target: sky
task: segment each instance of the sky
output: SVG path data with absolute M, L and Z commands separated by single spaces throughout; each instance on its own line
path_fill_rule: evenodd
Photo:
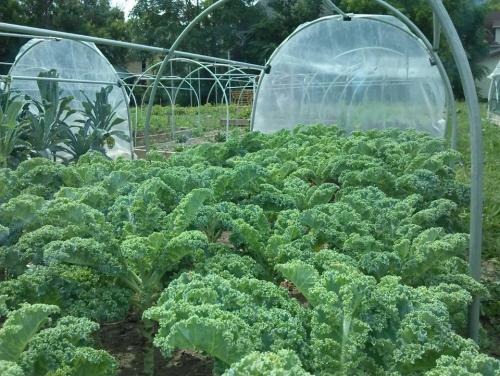
M 125 12 L 125 16 L 128 17 L 129 12 L 131 11 L 136 2 L 136 0 L 111 0 L 111 4 L 120 8 L 121 9 Z

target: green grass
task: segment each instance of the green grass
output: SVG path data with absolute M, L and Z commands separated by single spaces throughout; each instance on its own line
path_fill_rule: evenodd
M 500 356 L 500 259 L 499 255 L 500 247 L 500 126 L 493 124 L 487 120 L 487 104 L 481 104 L 484 157 L 484 204 L 483 227 L 483 256 L 482 281 L 488 289 L 491 296 L 483 300 L 482 309 L 482 323 L 487 332 L 483 337 L 482 347 L 492 355 L 498 357 Z M 458 178 L 470 183 L 470 150 L 468 113 L 465 103 L 458 103 L 459 117 L 459 137 L 458 148 L 464 157 L 464 165 L 458 172 Z
M 484 213 L 483 226 L 484 230 L 483 241 L 483 252 L 484 258 L 498 257 L 500 248 L 500 126 L 491 123 L 487 121 L 486 104 L 481 104 L 482 118 L 484 157 Z M 465 163 L 459 172 L 459 178 L 470 183 L 470 152 L 469 129 L 468 113 L 464 103 L 458 103 L 459 132 L 458 147 L 459 151 L 463 154 Z
M 175 117 L 175 129 L 183 128 L 194 129 L 199 128 L 201 132 L 209 130 L 213 130 L 225 128 L 225 125 L 221 125 L 221 119 L 226 119 L 227 113 L 227 109 L 225 105 L 212 105 L 209 104 L 198 107 L 186 107 L 176 106 L 174 111 Z M 154 105 L 152 113 L 150 127 L 152 133 L 169 133 L 171 130 L 171 106 L 166 106 Z M 250 119 L 251 110 L 251 106 L 241 106 L 229 105 L 230 119 Z M 132 121 L 135 121 L 136 112 L 137 110 L 138 123 L 137 130 L 141 133 L 144 129 L 146 114 L 146 108 L 130 108 Z

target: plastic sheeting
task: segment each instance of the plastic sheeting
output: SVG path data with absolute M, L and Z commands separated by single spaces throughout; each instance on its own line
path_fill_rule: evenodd
M 492 80 L 490 87 L 488 101 L 488 111 L 489 117 L 497 123 L 500 121 L 500 61 L 492 73 L 488 77 Z
M 254 107 L 252 126 L 254 130 L 268 133 L 283 129 L 290 129 L 299 124 L 305 125 L 316 124 L 336 125 L 348 131 L 384 128 L 411 128 L 427 132 L 438 137 L 444 137 L 446 129 L 446 103 L 445 86 L 437 68 L 433 65 L 423 43 L 411 34 L 403 23 L 391 16 L 356 15 L 349 21 L 339 16 L 330 16 L 302 25 L 275 51 L 270 60 L 271 71 L 261 78 Z
M 57 71 L 60 79 L 71 79 L 90 82 L 88 83 L 59 82 L 59 87 L 62 92 L 62 96 L 70 96 L 75 97 L 70 106 L 76 110 L 82 109 L 81 101 L 86 101 L 85 95 L 91 100 L 95 100 L 97 92 L 110 83 L 118 84 L 119 78 L 114 68 L 94 44 L 67 40 L 45 39 L 32 39 L 21 48 L 10 71 L 11 76 L 37 77 L 40 72 L 46 72 L 52 69 Z M 114 129 L 122 130 L 130 137 L 130 123 L 128 107 L 128 99 L 123 89 L 115 84 L 107 99 L 113 108 L 117 106 L 116 110 L 117 116 L 125 120 Z M 13 79 L 11 87 L 36 99 L 40 99 L 40 95 L 36 80 L 29 80 Z M 107 151 L 108 156 L 114 158 L 119 156 L 131 158 L 131 142 L 115 138 L 115 144 L 113 148 Z M 82 119 L 84 115 L 76 114 L 69 119 L 70 125 L 78 125 L 76 119 Z

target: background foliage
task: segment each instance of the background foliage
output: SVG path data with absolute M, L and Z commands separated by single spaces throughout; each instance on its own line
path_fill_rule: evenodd
M 110 6 L 110 0 L 3 0 L 0 15 L 2 21 L 121 40 L 132 40 L 136 42 L 165 47 L 170 46 L 186 25 L 203 9 L 211 4 L 213 0 L 138 0 L 127 21 L 121 9 Z M 279 44 L 299 25 L 325 14 L 320 0 L 233 0 L 215 12 L 192 31 L 187 41 L 182 45 L 182 49 L 209 55 L 263 64 Z M 482 78 L 486 72 L 479 61 L 488 54 L 487 30 L 484 25 L 485 13 L 500 9 L 499 0 L 490 0 L 480 3 L 469 0 L 444 0 L 445 4 L 457 28 L 469 56 L 474 76 Z M 424 0 L 394 0 L 390 2 L 408 15 L 424 32 L 428 37 L 432 37 L 432 13 Z M 133 52 L 115 48 L 104 48 L 104 52 L 112 62 L 121 64 L 129 60 L 153 60 L 156 58 L 143 52 Z M 360 13 L 378 13 L 384 11 L 371 0 L 336 0 L 337 4 L 344 10 Z M 8 38 L 0 47 L 0 61 L 12 61 L 23 41 L 15 38 Z M 460 92 L 460 84 L 453 60 L 444 41 L 441 57 L 449 70 L 454 87 Z

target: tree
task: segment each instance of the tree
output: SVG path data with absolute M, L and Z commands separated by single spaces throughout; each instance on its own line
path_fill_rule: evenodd
M 488 54 L 489 48 L 484 22 L 486 13 L 485 7 L 476 5 L 473 1 L 467 0 L 444 0 L 443 2 L 451 17 L 460 36 L 465 49 L 468 55 L 473 74 L 477 79 L 481 79 L 486 73 L 485 69 L 480 63 L 481 58 Z M 432 40 L 433 30 L 433 20 L 432 11 L 426 1 L 420 0 L 394 0 L 390 3 L 395 6 L 412 19 L 430 40 Z M 443 36 L 443 42 L 441 46 L 440 55 L 447 70 L 457 95 L 462 95 L 462 91 L 460 78 L 446 40 Z M 377 13 L 384 12 L 384 9 L 376 5 L 372 0 L 341 0 L 339 3 L 342 8 L 352 12 L 361 13 Z
M 0 19 L 3 22 L 9 22 L 19 24 L 25 24 L 25 16 L 19 3 L 17 0 L 2 0 L 2 4 L 0 7 Z M 0 45 L 0 62 L 12 62 L 16 55 L 22 41 L 16 38 L 2 38 Z M 3 74 L 8 72 L 8 66 L 0 65 L 0 73 Z
M 227 3 L 200 22 L 198 26 L 192 30 L 188 38 L 183 42 L 181 49 L 209 55 L 227 58 L 228 54 L 235 59 L 248 59 L 252 57 L 246 51 L 252 27 L 263 15 L 260 7 L 256 6 L 254 0 L 235 0 Z M 131 13 L 130 24 L 132 36 L 135 42 L 148 44 L 166 48 L 170 47 L 183 30 L 199 13 L 214 2 L 205 0 L 195 2 L 190 0 L 139 0 Z
M 261 61 L 264 56 L 268 56 L 300 24 L 313 20 L 321 15 L 321 1 L 311 0 L 269 0 L 261 2 L 268 11 L 265 19 L 255 25 L 252 30 L 253 39 L 249 43 L 248 47 Z M 461 38 L 468 55 L 473 73 L 476 78 L 482 78 L 486 72 L 480 64 L 480 60 L 488 54 L 488 43 L 484 24 L 486 7 L 477 5 L 469 0 L 444 0 L 444 4 L 449 12 Z M 395 6 L 412 19 L 415 24 L 431 39 L 433 34 L 433 22 L 432 11 L 425 0 L 391 0 L 390 3 Z M 385 9 L 379 6 L 372 0 L 338 0 L 334 1 L 344 11 L 356 13 L 373 14 L 388 13 Z M 461 94 L 460 80 L 449 48 L 444 38 L 440 54 L 446 67 L 458 96 Z M 500 3 L 500 0 L 490 0 L 490 7 Z
M 490 12 L 496 11 L 500 11 L 500 0 L 489 0 L 485 1 L 482 1 L 483 5 L 486 7 L 487 11 L 492 11 Z
M 261 8 L 255 5 L 253 0 L 234 0 L 228 2 L 200 22 L 190 33 L 180 46 L 179 49 L 206 55 L 245 61 L 255 61 L 255 54 L 248 48 L 249 42 L 252 38 L 251 31 L 253 25 L 257 23 L 259 19 L 264 17 Z M 196 2 L 191 0 L 139 0 L 131 13 L 129 23 L 132 36 L 134 42 L 166 48 L 170 47 L 186 26 L 204 9 L 214 2 L 213 1 L 201 0 Z M 135 57 L 142 61 L 147 60 L 150 67 L 153 62 L 158 62 L 163 56 L 141 52 L 134 52 Z M 189 65 L 185 64 L 173 64 L 173 75 L 184 76 L 188 74 Z M 209 92 L 211 85 L 207 80 L 200 83 L 203 101 Z M 200 71 L 200 77 L 205 78 L 210 77 L 206 71 Z M 181 98 L 177 98 L 177 103 L 183 103 L 182 92 Z M 163 97 L 164 102 L 169 98 Z M 189 101 L 188 96 L 183 99 Z
M 107 38 L 118 40 L 129 40 L 129 35 L 123 12 L 117 8 L 110 5 L 110 0 L 2 0 L 7 2 L 0 7 L 0 19 L 4 22 L 13 23 L 67 32 Z M 0 61 L 13 61 L 20 47 L 27 40 L 16 38 L 8 38 L 8 43 L 0 45 Z M 125 62 L 128 51 L 122 48 L 101 47 L 104 53 L 112 63 L 121 63 Z
M 319 17 L 321 13 L 321 1 L 315 0 L 270 0 L 258 2 L 263 12 L 266 16 L 254 25 L 251 32 L 251 36 L 247 47 L 251 54 L 254 61 L 261 63 L 268 59 L 274 50 L 300 25 L 315 19 Z

